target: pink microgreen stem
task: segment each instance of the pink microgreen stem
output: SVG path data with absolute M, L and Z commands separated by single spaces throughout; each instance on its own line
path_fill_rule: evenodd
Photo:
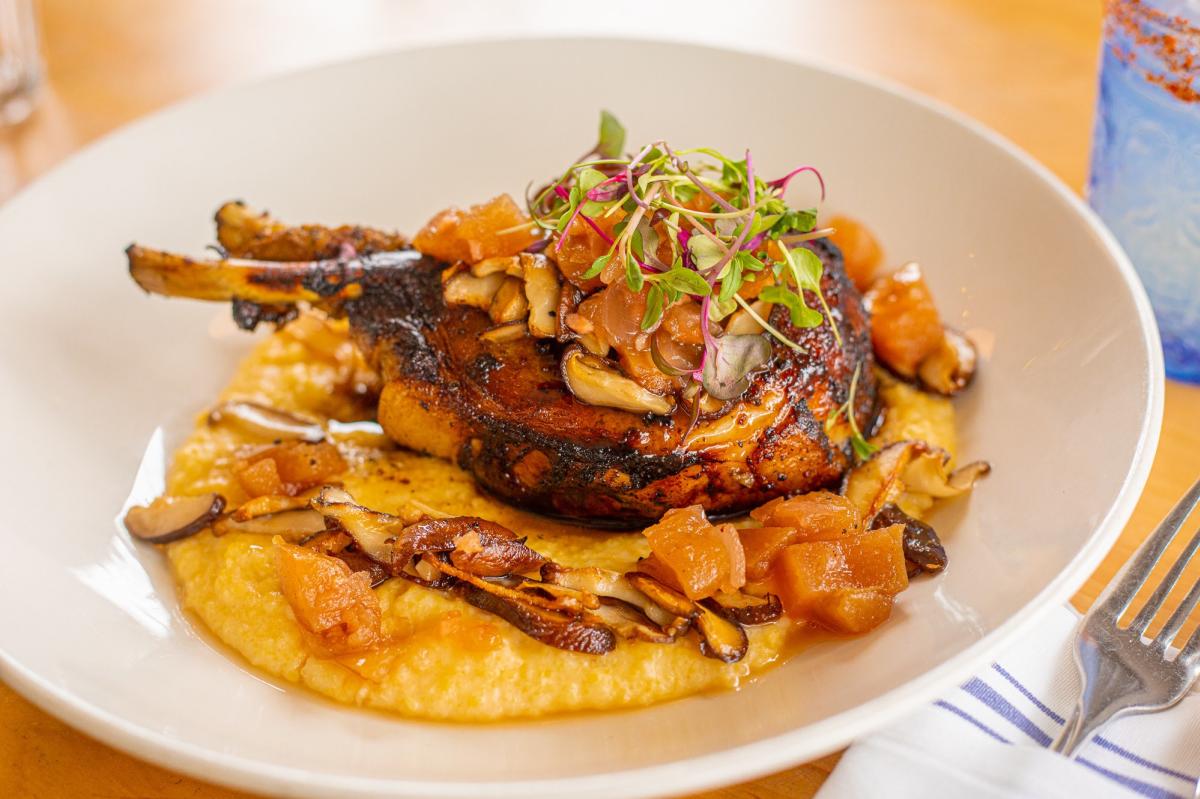
M 699 178 L 694 175 L 686 161 L 677 159 L 676 167 L 703 193 L 726 211 L 731 212 L 739 210 L 725 199 L 721 197 L 706 186 Z
M 745 154 L 748 189 L 748 206 L 749 216 L 743 224 L 738 237 L 729 248 L 725 255 L 708 270 L 708 274 L 718 275 L 725 266 L 742 247 L 746 240 L 753 221 L 756 202 L 756 182 L 751 154 L 748 149 Z
M 826 194 L 825 184 L 821 173 L 813 166 L 806 165 L 797 168 L 788 173 L 784 176 L 774 181 L 770 181 L 767 185 L 778 190 L 782 194 L 793 177 L 804 172 L 810 172 L 816 177 L 820 187 L 822 201 L 824 201 Z
M 627 186 L 629 194 L 634 200 L 637 205 L 643 209 L 649 210 L 649 205 L 639 196 L 635 190 L 634 181 L 634 170 L 658 143 L 653 143 L 646 146 L 631 160 L 626 169 L 625 176 Z
M 583 219 L 593 230 L 599 236 L 610 246 L 613 244 L 613 239 L 598 226 L 592 218 L 580 213 L 579 218 Z

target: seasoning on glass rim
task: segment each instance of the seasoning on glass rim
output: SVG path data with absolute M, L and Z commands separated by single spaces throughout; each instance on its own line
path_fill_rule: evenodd
M 1200 383 L 1200 3 L 1195 0 L 1108 0 L 1102 52 L 1100 82 L 1088 193 L 1090 202 L 1113 231 L 1130 256 L 1148 292 L 1161 332 L 1168 376 Z

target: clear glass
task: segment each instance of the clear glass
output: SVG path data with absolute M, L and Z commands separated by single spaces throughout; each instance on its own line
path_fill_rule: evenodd
M 0 126 L 16 124 L 24 120 L 32 111 L 36 92 L 42 73 L 36 10 L 34 0 L 0 0 Z
M 1115 234 L 1131 258 L 1149 294 L 1161 332 L 1168 376 L 1200 383 L 1200 0 L 1108 0 L 1101 57 L 1099 94 L 1087 199 Z

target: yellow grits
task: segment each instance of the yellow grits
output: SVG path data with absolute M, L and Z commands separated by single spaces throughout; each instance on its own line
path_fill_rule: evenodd
M 785 649 L 790 625 L 785 621 L 747 629 L 751 643 L 745 659 L 731 665 L 703 656 L 692 638 L 667 645 L 622 640 L 614 651 L 601 656 L 570 653 L 536 642 L 503 621 L 446 594 L 394 578 L 377 588 L 389 644 L 366 655 L 325 659 L 308 652 L 295 619 L 280 590 L 270 538 L 261 535 L 233 534 L 218 537 L 207 531 L 166 547 L 184 604 L 219 638 L 263 672 L 307 687 L 342 703 L 392 711 L 408 716 L 458 721 L 483 721 L 571 711 L 635 707 L 711 690 L 732 688 L 777 660 Z M 529 537 L 529 546 L 561 564 L 628 570 L 649 551 L 642 535 L 585 531 L 516 510 L 478 492 L 469 476 L 450 463 L 400 450 L 345 443 L 340 446 L 351 468 L 341 479 L 359 503 L 388 513 L 410 508 L 489 518 Z M 359 419 L 370 411 L 351 389 L 362 373 L 352 352 L 324 334 L 318 346 L 297 336 L 298 327 L 263 340 L 240 366 L 221 399 L 245 399 L 322 418 Z M 176 454 L 168 475 L 168 492 L 175 495 L 219 491 L 233 508 L 246 498 L 229 470 L 238 453 L 270 442 L 229 425 L 210 426 L 203 419 Z M 953 412 L 947 400 L 925 396 L 902 386 L 885 392 L 891 409 L 881 437 L 922 431 L 925 440 L 953 449 Z

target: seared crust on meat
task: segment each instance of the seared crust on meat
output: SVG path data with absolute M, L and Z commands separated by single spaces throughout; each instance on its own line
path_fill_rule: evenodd
M 680 408 L 673 417 L 656 417 L 582 403 L 570 393 L 559 375 L 560 344 L 526 337 L 499 344 L 478 339 L 493 324 L 483 310 L 444 303 L 440 277 L 445 265 L 415 254 L 406 268 L 368 273 L 361 296 L 344 304 L 358 343 L 379 370 L 385 382 L 379 405 L 379 420 L 390 436 L 403 445 L 455 460 L 490 491 L 522 507 L 599 526 L 632 527 L 658 518 L 669 508 L 700 504 L 713 514 L 732 514 L 781 495 L 835 484 L 850 463 L 846 445 L 835 446 L 826 434 L 824 420 L 846 401 L 856 366 L 860 369 L 855 415 L 861 429 L 871 429 L 877 411 L 867 320 L 859 296 L 845 276 L 835 247 L 819 242 L 812 247 L 826 264 L 823 288 L 844 343 L 839 347 L 828 325 L 807 329 L 792 328 L 785 308 L 776 308 L 769 321 L 807 351 L 798 354 L 776 342 L 772 365 L 756 375 L 748 392 L 716 413 L 701 417 L 690 431 L 688 413 Z
M 163 294 L 234 302 L 235 316 L 245 326 L 288 316 L 297 301 L 309 301 L 334 315 L 348 315 L 356 342 L 384 380 L 377 416 L 385 431 L 401 445 L 459 462 L 485 488 L 518 506 L 600 527 L 631 528 L 657 520 L 667 509 L 699 504 L 714 515 L 736 513 L 782 495 L 835 485 L 851 462 L 848 442 L 829 440 L 825 423 L 847 400 L 857 370 L 854 414 L 860 429 L 870 433 L 878 413 L 868 321 L 860 295 L 845 275 L 839 250 L 824 240 L 806 243 L 825 263 L 822 291 L 842 337 L 840 346 L 828 324 L 808 329 L 794 328 L 784 307 L 773 309 L 769 322 L 804 349 L 798 353 L 774 341 L 773 362 L 756 374 L 744 395 L 693 421 L 681 405 L 667 418 L 582 403 L 567 389 L 559 369 L 564 343 L 524 336 L 502 341 L 479 338 L 493 324 L 486 311 L 444 302 L 442 276 L 447 265 L 411 250 L 369 251 L 391 235 L 360 228 L 277 228 L 278 223 L 234 205 L 223 207 L 226 232 L 245 239 L 221 238 L 236 257 L 256 252 L 253 241 L 288 242 L 285 251 L 264 253 L 290 263 L 238 260 L 201 262 L 135 246 L 128 249 L 131 275 L 145 289 Z

